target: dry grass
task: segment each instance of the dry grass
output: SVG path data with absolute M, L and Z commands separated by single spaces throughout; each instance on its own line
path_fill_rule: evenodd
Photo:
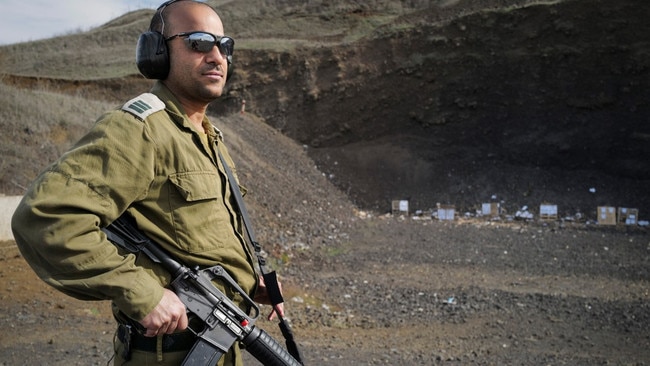
M 290 52 L 296 48 L 319 47 L 331 47 L 341 43 L 351 43 L 369 37 L 381 37 L 418 26 L 423 22 L 428 23 L 451 18 L 456 11 L 454 6 L 430 7 L 428 11 L 434 13 L 427 15 L 422 11 L 431 5 L 426 1 L 414 1 L 410 2 L 377 0 L 363 3 L 347 0 L 306 2 L 295 0 L 284 1 L 280 4 L 259 0 L 234 1 L 222 0 L 213 0 L 207 2 L 216 8 L 224 20 L 226 33 L 234 37 L 240 50 L 261 50 L 281 52 Z M 136 43 L 139 35 L 147 29 L 153 10 L 147 9 L 128 13 L 92 30 L 32 42 L 28 42 L 0 47 L 0 74 L 43 77 L 72 80 L 94 80 L 121 77 L 138 73 L 134 63 Z M 509 0 L 505 2 L 519 6 L 537 2 L 534 0 Z M 479 3 L 472 6 L 473 11 L 478 11 L 487 7 Z
M 151 10 L 143 10 L 128 14 L 104 25 L 89 31 L 32 42 L 21 43 L 0 47 L 0 73 L 27 76 L 38 76 L 59 79 L 90 80 L 119 77 L 138 73 L 134 63 L 135 55 L 135 45 L 139 35 L 147 26 L 147 20 L 151 14 Z
M 36 174 L 65 151 L 87 131 L 99 115 L 115 106 L 105 102 L 92 101 L 82 97 L 68 96 L 50 92 L 18 89 L 0 83 L 0 120 L 4 131 L 0 136 L 0 193 L 9 194 L 23 194 L 25 183 L 34 179 Z
M 380 26 L 390 22 L 398 15 L 413 9 L 389 9 L 388 14 L 375 8 L 371 14 L 365 6 L 349 5 L 347 1 L 320 4 L 318 11 L 300 1 L 286 2 L 282 6 L 259 0 L 243 1 L 210 1 L 216 7 L 224 20 L 227 33 L 236 39 L 238 49 L 258 49 L 285 52 L 298 48 L 329 45 L 333 42 L 351 42 L 364 37 Z M 64 35 L 44 40 L 9 45 L 0 47 L 0 74 L 43 77 L 68 80 L 94 80 L 121 77 L 138 73 L 134 62 L 135 54 L 135 45 L 140 34 L 147 29 L 153 10 L 139 10 L 124 15 L 102 26 L 87 31 Z

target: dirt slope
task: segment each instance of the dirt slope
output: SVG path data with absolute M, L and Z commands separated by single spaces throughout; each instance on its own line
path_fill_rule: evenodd
M 307 365 L 499 365 L 650 365 L 650 337 L 646 331 L 650 323 L 650 237 L 646 230 L 624 226 L 613 228 L 555 222 L 546 223 L 493 221 L 486 219 L 458 220 L 453 224 L 422 218 L 377 216 L 356 209 L 315 167 L 303 148 L 254 118 L 237 115 L 215 121 L 223 130 L 239 166 L 239 174 L 250 190 L 247 198 L 260 240 L 269 252 L 284 284 L 287 309 Z M 0 334 L 0 365 L 23 365 L 28 354 L 31 363 L 54 365 L 105 365 L 110 357 L 113 325 L 107 304 L 73 300 L 47 287 L 31 272 L 11 241 L 0 245 L 0 306 L 5 310 L 0 315 L 0 324 L 11 331 Z M 276 325 L 262 320 L 257 324 L 281 340 Z M 259 364 L 247 356 L 247 365 Z M 270 171 L 259 177 L 259 169 Z
M 496 194 L 508 210 L 546 200 L 560 204 L 561 216 L 581 211 L 590 216 L 596 204 L 637 205 L 643 218 L 648 210 L 648 62 L 648 9 L 643 1 L 563 1 L 520 7 L 528 2 L 498 1 L 441 1 L 428 8 L 429 1 L 321 2 L 284 1 L 273 4 L 263 1 L 217 1 L 236 22 L 233 32 L 260 38 L 238 48 L 236 73 L 227 96 L 213 106 L 215 124 L 222 128 L 244 184 L 249 188 L 247 199 L 259 238 L 283 278 L 288 313 L 308 365 L 650 365 L 650 237 L 645 227 L 602 227 L 585 220 L 540 222 L 458 218 L 454 223 L 434 221 L 427 217 L 384 217 L 391 199 L 410 197 L 415 208 L 430 209 L 436 202 L 453 203 L 466 210 Z M 114 327 L 105 303 L 79 302 L 49 289 L 29 269 L 12 242 L 0 243 L 0 310 L 0 365 L 46 364 L 51 365 L 105 365 L 110 355 Z M 42 88 L 111 101 L 116 105 L 148 83 L 138 78 L 92 80 L 50 76 L 15 73 L 1 80 L 17 87 Z M 88 39 L 128 39 L 142 19 L 129 15 L 86 35 Z M 275 44 L 253 25 L 272 30 L 286 29 L 302 35 Z M 27 129 L 16 128 L 3 143 L 25 142 L 37 150 L 41 147 Z M 275 325 L 262 320 L 258 325 L 280 338 Z M 0 61 L 8 59 L 12 46 L 0 48 Z M 241 99 L 246 99 L 248 114 L 239 114 Z M 7 181 L 15 191 L 28 183 Z M 116 29 L 123 37 L 111 38 L 107 32 Z M 112 60 L 116 69 L 126 70 L 119 60 Z M 318 29 L 328 36 L 317 40 Z
M 435 6 L 410 13 L 406 29 L 383 27 L 358 42 L 331 47 L 303 48 L 291 53 L 241 52 L 242 72 L 229 97 L 232 111 L 244 97 L 250 110 L 265 116 L 267 123 L 313 148 L 309 152 L 323 171 L 334 176 L 334 182 L 361 206 L 388 211 L 391 200 L 409 198 L 418 209 L 432 208 L 438 202 L 455 204 L 466 211 L 495 194 L 513 211 L 524 205 L 535 206 L 543 202 L 556 202 L 567 215 L 579 211 L 594 218 L 596 205 L 617 205 L 650 208 L 647 188 L 649 176 L 648 155 L 648 81 L 649 9 L 640 1 L 609 2 L 567 1 L 516 7 L 465 10 L 468 15 L 439 22 L 441 9 Z
M 563 216 L 579 213 L 594 220 L 597 205 L 634 207 L 650 213 L 648 153 L 650 130 L 647 123 L 649 90 L 649 8 L 640 0 L 614 2 L 583 0 L 548 2 L 518 1 L 462 1 L 422 2 L 380 1 L 364 4 L 355 1 L 270 3 L 253 0 L 249 3 L 224 1 L 214 3 L 230 22 L 229 32 L 239 38 L 234 75 L 227 94 L 211 111 L 219 116 L 238 112 L 244 99 L 248 109 L 280 132 L 308 146 L 309 156 L 356 205 L 386 213 L 393 199 L 410 199 L 413 208 L 428 210 L 438 203 L 455 204 L 461 212 L 471 212 L 495 195 L 510 212 L 548 202 L 557 204 Z M 86 34 L 36 42 L 34 48 L 8 46 L 0 48 L 0 65 L 4 81 L 13 85 L 43 88 L 121 102 L 149 84 L 133 75 L 133 44 L 151 11 L 139 11 L 120 18 Z M 76 69 L 78 73 L 66 74 L 70 56 L 83 50 L 91 52 Z M 36 64 L 32 49 L 52 53 L 47 65 Z M 90 67 L 100 59 L 108 63 L 106 67 Z M 101 76 L 112 71 L 116 77 Z

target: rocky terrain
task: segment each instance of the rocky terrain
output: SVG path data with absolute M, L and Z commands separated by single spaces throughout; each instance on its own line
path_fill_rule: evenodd
M 286 308 L 308 365 L 650 365 L 650 238 L 647 227 L 596 225 L 596 206 L 639 207 L 641 220 L 650 212 L 648 118 L 650 10 L 643 1 L 566 0 L 545 2 L 495 0 L 282 2 L 252 1 L 214 1 L 237 42 L 236 71 L 226 96 L 212 106 L 213 120 L 224 132 L 243 184 L 250 189 L 246 198 L 257 233 L 285 285 Z M 114 328 L 107 303 L 81 302 L 62 295 L 41 283 L 23 260 L 13 242 L 0 243 L 0 359 L 0 365 L 105 365 L 110 358 Z M 152 12 L 140 10 L 89 32 L 35 43 L 42 57 L 31 57 L 28 45 L 0 47 L 0 72 L 9 94 L 42 90 L 95 102 L 102 99 L 117 105 L 149 85 L 133 73 L 132 44 Z M 7 194 L 21 194 L 30 179 L 83 130 L 56 117 L 50 125 L 18 124 L 19 117 L 33 112 L 16 104 L 9 113 L 0 107 L 3 125 L 1 189 Z M 456 205 L 456 220 L 442 222 L 431 216 L 438 203 Z M 499 201 L 505 213 L 496 218 L 475 215 L 482 202 Z M 388 215 L 394 199 L 407 199 L 419 215 Z M 536 208 L 543 202 L 558 204 L 559 219 L 540 221 Z M 90 49 L 95 42 L 103 46 L 85 57 L 73 58 L 75 47 Z M 532 220 L 516 219 L 513 214 L 526 205 L 536 215 Z M 258 325 L 280 339 L 276 325 L 261 319 Z M 246 99 L 246 113 L 240 115 L 241 101 Z M 69 115 L 85 112 L 70 106 Z
M 626 226 L 599 226 L 588 222 L 496 220 L 488 217 L 439 221 L 430 217 L 379 215 L 357 209 L 316 169 L 301 147 L 249 117 L 235 116 L 220 121 L 235 155 L 261 137 L 276 144 L 259 144 L 257 153 L 275 162 L 273 172 L 260 178 L 255 172 L 267 159 L 238 160 L 240 173 L 251 191 L 247 196 L 258 234 L 284 284 L 287 311 L 307 365 L 431 365 L 435 364 L 456 365 L 650 365 L 650 336 L 646 330 L 650 322 L 650 236 L 645 228 Z M 114 327 L 107 303 L 79 302 L 45 286 L 30 270 L 11 241 L 0 248 L 0 302 L 4 310 L 0 322 L 7 331 L 0 336 L 1 365 L 23 365 L 27 356 L 31 363 L 54 365 L 103 365 L 109 360 Z M 261 319 L 257 325 L 281 340 L 281 336 L 275 324 Z M 248 355 L 247 364 L 259 364 Z M 301 174 L 284 174 L 287 170 Z

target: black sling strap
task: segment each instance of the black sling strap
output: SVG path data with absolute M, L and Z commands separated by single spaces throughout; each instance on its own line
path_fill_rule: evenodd
M 231 191 L 234 196 L 244 224 L 244 228 L 249 242 L 253 248 L 258 260 L 259 265 L 267 290 L 268 295 L 272 303 L 280 322 L 279 326 L 286 341 L 287 349 L 292 356 L 300 363 L 304 364 L 297 346 L 294 340 L 293 333 L 289 325 L 277 310 L 277 305 L 284 302 L 279 286 L 276 271 L 269 272 L 266 266 L 266 261 L 261 254 L 261 246 L 255 239 L 250 220 L 238 185 L 230 168 L 216 146 L 216 149 L 227 176 L 230 185 Z
M 258 260 L 259 266 L 263 276 L 270 272 L 266 267 L 266 261 L 261 254 L 261 246 L 255 239 L 249 216 L 245 207 L 241 193 L 233 174 L 232 171 L 226 162 L 221 153 L 218 152 L 220 159 L 225 171 L 230 185 L 231 191 L 235 198 L 238 208 L 243 220 L 245 232 L 249 243 L 253 248 Z M 274 306 L 283 302 L 283 300 L 278 287 L 278 294 L 280 296 L 276 299 L 271 298 Z M 269 285 L 267 282 L 267 288 Z

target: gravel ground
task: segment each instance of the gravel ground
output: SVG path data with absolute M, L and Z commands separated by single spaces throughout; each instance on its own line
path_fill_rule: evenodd
M 284 284 L 286 308 L 307 365 L 433 365 L 650 365 L 650 237 L 646 228 L 625 226 L 605 227 L 586 222 L 493 221 L 485 218 L 459 219 L 449 223 L 428 217 L 401 217 L 360 211 L 340 192 L 334 188 L 301 147 L 255 119 L 237 116 L 219 122 L 233 156 L 237 158 L 239 177 L 249 189 L 246 197 L 259 241 L 263 243 Z M 13 241 L 0 243 L 0 322 L 0 365 L 105 365 L 110 359 L 114 326 L 107 302 L 81 302 L 57 292 L 39 281 L 20 255 Z M 256 324 L 280 340 L 278 326 L 263 319 Z M 259 364 L 247 355 L 248 365 Z
M 365 365 L 392 364 L 426 365 L 433 364 L 466 365 L 516 364 L 527 365 L 650 365 L 650 336 L 646 330 L 650 324 L 649 285 L 650 238 L 645 230 L 527 223 L 499 223 L 477 220 L 449 223 L 388 217 L 375 217 L 355 220 L 338 244 L 302 249 L 283 268 L 288 313 L 307 364 Z M 0 321 L 5 331 L 1 337 L 0 356 L 3 365 L 21 365 L 29 358 L 33 364 L 68 365 L 106 364 L 109 356 L 113 327 L 106 303 L 91 303 L 74 300 L 49 289 L 36 278 L 9 242 L 2 250 L 0 301 L 4 310 Z M 279 338 L 275 325 L 261 320 L 258 325 Z M 247 356 L 248 364 L 258 363 Z

